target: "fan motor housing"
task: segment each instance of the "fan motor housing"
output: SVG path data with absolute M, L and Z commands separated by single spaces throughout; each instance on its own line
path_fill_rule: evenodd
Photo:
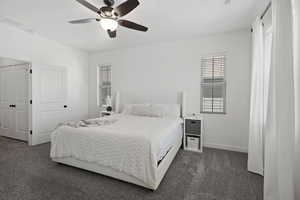
M 112 7 L 105 6 L 105 7 L 100 8 L 100 13 L 99 13 L 101 17 L 107 18 L 111 18 L 116 19 L 118 17 L 117 14 L 118 13 L 115 13 Z
M 113 6 L 115 2 L 114 0 L 104 0 L 104 3 L 108 6 Z

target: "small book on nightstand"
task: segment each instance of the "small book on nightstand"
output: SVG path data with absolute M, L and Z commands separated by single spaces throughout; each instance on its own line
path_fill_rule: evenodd
M 199 114 L 192 114 L 184 117 L 184 150 L 199 152 L 202 152 L 203 150 L 203 119 L 201 115 Z

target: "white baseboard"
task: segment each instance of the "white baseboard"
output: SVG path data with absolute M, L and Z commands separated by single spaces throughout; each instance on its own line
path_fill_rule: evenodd
M 219 149 L 233 151 L 237 152 L 248 153 L 248 149 L 241 147 L 234 146 L 228 145 L 219 144 L 213 143 L 205 143 L 204 146 L 205 147 Z

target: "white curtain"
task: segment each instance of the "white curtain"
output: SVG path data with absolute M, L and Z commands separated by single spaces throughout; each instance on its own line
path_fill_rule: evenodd
M 252 41 L 253 50 L 252 55 L 252 67 L 251 90 L 250 110 L 249 133 L 248 158 L 248 169 L 249 171 L 263 175 L 264 171 L 264 121 L 266 113 L 265 105 L 265 96 L 264 77 L 265 73 L 264 50 L 264 33 L 262 20 L 259 18 L 257 18 L 252 27 L 253 32 Z
M 294 37 L 294 64 L 295 96 L 295 154 L 294 161 L 295 159 L 294 171 L 295 177 L 294 175 L 295 189 L 295 199 L 300 199 L 300 145 L 300 1 L 298 0 L 293 0 L 293 11 L 294 15 L 293 15 Z
M 264 127 L 264 140 L 265 138 L 265 128 L 266 124 L 268 107 L 269 100 L 269 96 L 270 78 L 270 73 L 272 57 L 272 44 L 273 38 L 272 27 L 269 27 L 269 29 L 265 31 L 264 48 L 264 62 L 265 60 L 264 67 L 264 117 L 263 121 Z
M 272 0 L 273 24 L 273 38 L 271 75 L 270 80 L 270 92 L 267 119 L 265 141 L 265 162 L 264 195 L 264 200 L 296 200 L 295 187 L 296 183 L 294 177 L 294 171 L 295 163 L 294 164 L 295 153 L 295 88 L 293 50 L 293 28 L 291 0 Z

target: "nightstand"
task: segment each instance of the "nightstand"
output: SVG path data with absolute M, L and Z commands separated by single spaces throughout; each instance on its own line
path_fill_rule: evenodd
M 184 117 L 184 150 L 186 150 L 198 152 L 202 152 L 203 150 L 203 118 L 199 115 L 194 114 L 192 115 L 188 115 Z
M 111 111 L 100 111 L 100 117 L 112 116 L 111 115 L 115 113 Z

